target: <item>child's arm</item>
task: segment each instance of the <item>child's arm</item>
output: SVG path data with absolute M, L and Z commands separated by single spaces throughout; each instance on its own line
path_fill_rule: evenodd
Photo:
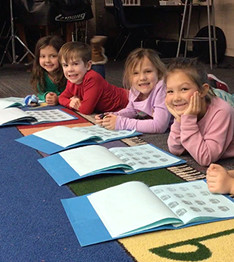
M 231 170 L 229 171 L 224 168 L 220 165 L 215 164 L 211 164 L 207 170 L 206 176 L 207 180 L 208 187 L 211 192 L 214 193 L 226 194 L 227 193 L 234 194 L 234 177 L 231 176 L 231 172 L 233 175 L 234 170 Z
M 165 98 L 165 87 L 162 81 L 160 81 L 155 88 L 151 93 L 147 100 L 139 102 L 135 102 L 136 98 L 131 91 L 129 97 L 129 102 L 127 108 L 122 110 L 117 113 L 117 117 L 115 120 L 115 129 L 120 130 L 128 129 L 131 130 L 135 130 L 139 132 L 148 133 L 164 133 L 168 129 L 171 117 L 171 115 L 168 111 L 166 107 L 164 102 Z M 137 119 L 137 111 L 146 112 L 144 113 L 150 117 L 147 119 Z M 105 121 L 109 121 L 108 125 L 114 126 L 113 125 L 114 120 L 106 118 Z
M 180 155 L 185 151 L 185 147 L 182 145 L 181 138 L 181 126 L 180 124 L 181 120 L 181 116 L 179 116 L 173 108 L 171 108 L 167 103 L 166 105 L 169 111 L 174 117 L 175 118 L 174 121 L 173 125 L 171 127 L 170 133 L 168 139 L 168 147 L 170 152 L 176 155 Z M 200 111 L 201 108 L 200 101 L 198 103 L 197 100 L 201 100 L 200 99 L 197 95 L 191 97 L 190 102 L 188 109 L 184 112 L 184 115 L 194 115 L 196 118 L 197 116 L 197 115 Z
M 213 162 L 215 162 L 220 159 L 223 154 L 227 149 L 232 142 L 233 138 L 234 123 L 232 113 L 228 108 L 218 108 L 218 104 L 214 104 L 213 106 L 210 105 L 209 111 L 198 123 L 197 116 L 192 114 L 186 115 L 186 114 L 181 116 L 181 143 L 184 147 L 190 154 L 199 164 L 203 166 L 207 166 Z
M 120 129 L 116 127 L 117 116 L 120 119 L 131 119 L 135 117 L 136 117 L 137 113 L 133 106 L 132 102 L 130 100 L 128 104 L 125 109 L 123 109 L 117 112 L 111 113 L 106 113 L 99 115 L 95 116 L 96 123 L 108 129 L 114 130 L 118 129 Z M 126 128 L 121 128 L 124 129 L 128 129 Z M 131 95 L 130 96 L 131 98 Z
M 37 82 L 37 89 L 36 87 L 37 92 L 37 96 L 40 101 L 43 101 L 50 105 L 57 105 L 58 101 L 58 99 L 56 103 L 56 97 L 57 95 L 57 99 L 60 94 L 61 93 L 58 89 L 57 85 L 51 84 L 50 83 L 51 81 L 47 75 L 45 75 L 45 86 L 44 90 Z M 53 93 L 55 97 L 53 98 L 52 99 Z
M 234 178 L 234 168 L 233 170 L 229 170 L 228 172 L 230 176 Z
M 181 126 L 179 122 L 175 119 L 173 124 L 171 126 L 170 131 L 167 142 L 169 150 L 172 154 L 176 155 L 180 155 L 182 154 L 186 151 L 184 147 L 181 142 Z
M 101 126 L 105 127 L 107 129 L 111 130 L 115 130 L 116 128 L 116 124 L 117 116 L 113 114 L 110 113 L 110 114 L 105 115 L 102 120 L 101 122 Z
M 48 105 L 53 106 L 58 104 L 58 98 L 57 94 L 53 92 L 48 92 L 50 93 L 47 93 L 45 97 L 45 101 Z
M 104 84 L 101 77 L 89 77 L 91 78 L 84 79 L 83 84 L 82 82 L 83 95 L 81 103 L 79 108 L 79 112 L 80 112 L 83 114 L 91 114 L 94 112 L 97 105 L 102 97 L 103 88 L 102 85 Z
M 187 109 L 186 111 L 185 109 L 184 115 L 193 115 L 198 116 L 202 109 L 202 99 L 198 91 L 197 91 L 191 96 L 189 105 Z
M 165 104 L 168 110 L 177 122 L 180 122 L 181 121 L 181 117 L 178 115 L 174 109 L 169 106 L 171 105 L 168 105 L 165 101 Z
M 70 100 L 69 107 L 78 111 L 79 111 L 80 105 L 81 105 L 81 101 L 78 97 L 74 96 L 70 98 Z
M 76 91 L 73 84 L 68 81 L 67 80 L 67 84 L 65 89 L 59 96 L 59 104 L 65 107 L 72 109 L 70 106 L 71 98 L 75 96 L 76 96 L 76 92 L 74 91 Z
M 110 113 L 101 113 L 103 114 L 99 114 L 94 116 L 95 120 L 95 123 L 98 125 L 103 126 L 103 121 L 104 117 L 108 115 Z
M 48 91 L 45 92 L 41 91 L 41 89 L 38 83 L 37 88 L 37 96 L 39 100 L 39 101 L 43 101 L 46 102 L 46 96 L 48 93 Z
M 135 119 L 117 115 L 116 122 L 116 128 L 114 129 L 120 130 L 124 130 L 128 129 L 131 130 L 135 130 L 139 132 L 148 133 L 165 133 L 169 126 L 169 124 L 171 116 L 167 110 L 166 108 L 164 112 L 164 110 L 158 110 L 157 114 L 154 114 L 152 119 Z M 112 121 L 111 119 L 107 119 L 106 121 Z
M 135 108 L 134 109 L 134 105 L 133 100 L 135 99 L 135 95 L 134 97 L 131 91 L 129 93 L 129 101 L 126 107 L 117 112 L 114 112 L 115 115 L 123 117 L 131 118 L 135 118 L 137 114 L 137 112 Z

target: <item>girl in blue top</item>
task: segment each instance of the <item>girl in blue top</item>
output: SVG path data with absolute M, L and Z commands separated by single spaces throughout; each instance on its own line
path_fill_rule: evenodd
M 31 83 L 34 89 L 36 90 L 39 100 L 44 101 L 49 105 L 58 105 L 58 97 L 63 90 L 65 89 L 66 85 L 66 80 L 63 74 L 62 68 L 58 60 L 58 53 L 61 47 L 64 43 L 61 37 L 55 35 L 50 36 L 46 36 L 39 39 L 36 45 L 35 50 L 35 57 L 33 65 Z

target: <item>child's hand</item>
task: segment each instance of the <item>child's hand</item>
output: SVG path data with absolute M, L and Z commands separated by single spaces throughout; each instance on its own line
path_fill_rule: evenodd
M 101 114 L 95 115 L 95 123 L 98 125 L 102 126 L 103 120 L 103 119 L 105 116 L 106 114 L 107 116 L 107 113 L 103 113 Z
M 57 94 L 53 92 L 48 92 L 50 93 L 46 94 L 45 100 L 48 105 L 53 106 L 58 104 L 58 98 Z
M 109 114 L 105 115 L 102 121 L 102 126 L 106 128 L 107 129 L 111 130 L 115 130 L 116 120 L 117 120 L 117 116 L 113 114 Z
M 222 193 L 220 194 L 232 193 L 234 186 L 234 178 L 231 176 L 230 175 L 226 169 L 220 165 L 216 164 L 211 164 L 207 170 L 206 175 L 207 182 L 209 190 L 213 193 Z
M 180 122 L 181 121 L 181 117 L 177 114 L 175 110 L 169 106 L 170 105 L 165 102 L 165 104 L 169 112 L 173 115 L 177 122 Z
M 74 96 L 70 98 L 70 101 L 69 106 L 74 109 L 77 110 L 79 110 L 80 104 L 81 106 L 81 101 L 78 97 Z
M 197 91 L 191 96 L 189 105 L 187 109 L 185 110 L 184 115 L 198 115 L 201 111 L 201 97 L 198 91 Z

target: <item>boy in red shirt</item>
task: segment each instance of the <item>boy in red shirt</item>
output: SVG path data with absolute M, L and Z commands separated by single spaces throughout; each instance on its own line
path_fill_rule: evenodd
M 78 111 L 84 114 L 100 113 L 109 112 L 114 112 L 126 107 L 128 103 L 128 91 L 122 88 L 110 84 L 98 73 L 91 69 L 92 64 L 91 55 L 91 47 L 87 44 L 79 42 L 68 42 L 62 46 L 59 52 L 59 60 L 62 66 L 64 74 L 67 80 L 66 88 L 59 97 L 59 103 L 64 106 Z

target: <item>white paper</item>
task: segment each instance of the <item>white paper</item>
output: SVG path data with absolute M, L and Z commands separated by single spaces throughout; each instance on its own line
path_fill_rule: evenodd
M 51 142 L 65 148 L 72 145 L 86 140 L 91 139 L 98 143 L 99 142 L 103 142 L 103 141 L 116 139 L 133 134 L 136 131 L 121 130 L 123 131 L 116 131 L 108 130 L 97 125 L 91 125 L 93 126 L 81 127 L 77 127 L 71 128 L 64 126 L 58 126 L 34 133 L 33 135 L 41 138 Z
M 0 125 L 6 124 L 6 123 L 14 121 L 19 121 L 25 119 L 25 120 L 30 117 L 27 113 L 20 109 L 15 107 L 9 107 L 11 108 L 0 109 Z
M 99 126 L 100 125 L 91 125 L 93 126 L 81 127 L 77 127 L 71 128 L 80 132 L 84 132 L 85 133 L 93 136 L 95 135 L 101 138 L 101 139 L 95 141 L 99 142 L 103 141 L 116 139 L 129 136 L 135 133 L 135 130 L 109 130 Z
M 91 146 L 86 146 L 78 148 L 72 149 L 59 153 L 62 158 L 81 176 L 88 174 L 97 170 L 101 170 L 108 169 L 114 166 L 121 165 L 125 164 L 124 163 L 114 155 L 110 153 L 108 149 L 102 146 L 96 145 L 89 145 Z
M 30 121 L 31 124 L 47 122 L 55 122 L 60 121 L 71 120 L 75 118 L 74 116 L 70 115 L 69 114 L 58 109 L 46 110 L 33 110 L 23 111 L 23 110 L 16 107 L 10 107 L 8 108 L 0 109 L 0 125 L 6 124 L 14 121 L 15 122 L 25 121 Z
M 189 222 L 194 219 L 199 221 L 206 220 L 207 217 L 229 217 L 234 216 L 234 203 L 232 202 L 222 195 L 218 194 L 212 194 L 208 189 L 207 184 L 203 181 L 195 181 L 193 182 L 180 184 L 166 185 L 162 185 L 156 186 L 149 188 L 169 207 L 185 224 Z
M 158 220 L 165 219 L 169 217 L 175 217 L 175 215 L 152 193 L 146 185 L 140 182 L 129 182 L 113 187 L 92 194 L 87 197 L 104 224 L 108 231 L 112 237 L 116 237 L 122 234 L 153 223 Z
M 24 98 L 16 97 L 9 97 L 5 98 L 0 98 L 0 109 L 3 109 L 11 106 L 15 106 L 16 103 L 16 106 L 20 106 L 21 104 L 21 106 L 25 105 L 24 100 Z
M 162 151 L 156 148 L 149 144 L 145 144 L 147 145 L 134 146 L 130 147 L 120 147 L 110 148 L 109 150 L 124 162 L 132 167 L 133 170 L 137 170 L 143 168 L 151 168 L 159 166 L 166 166 L 171 165 L 178 162 L 178 158 L 177 158 Z M 125 172 L 131 172 L 131 170 L 127 171 Z
M 148 144 L 146 145 L 142 145 L 130 147 L 120 147 L 112 148 L 108 149 L 102 146 L 85 146 L 82 148 L 72 149 L 65 152 L 59 153 L 64 159 L 78 174 L 82 176 L 95 171 L 114 168 L 114 166 L 118 165 L 122 165 L 123 171 L 127 173 L 137 169 L 151 169 L 172 164 L 178 162 L 178 158 L 168 155 L 160 150 Z
M 182 225 L 179 221 L 184 221 L 184 223 L 197 222 L 218 218 L 234 217 L 234 203 L 223 195 L 213 194 L 209 192 L 207 185 L 204 181 L 187 182 L 168 185 L 161 185 L 149 187 L 141 182 L 134 182 L 129 182 L 100 191 L 87 196 L 90 202 L 105 226 L 112 237 L 117 237 L 131 231 L 138 232 L 165 224 L 177 226 Z M 159 223 L 155 221 L 164 220 Z
M 71 128 L 64 126 L 58 126 L 50 128 L 49 128 L 45 130 L 34 133 L 34 135 L 41 138 L 56 144 L 64 148 L 79 142 L 86 140 L 90 138 L 90 135 L 86 133 L 82 132 L 77 132 L 80 130 L 77 130 L 77 131 Z
M 75 117 L 61 110 L 57 109 L 52 109 L 50 110 L 30 110 L 26 111 L 28 115 L 35 117 L 37 120 L 37 122 L 45 123 L 46 122 L 52 122 L 65 121 L 75 119 Z

